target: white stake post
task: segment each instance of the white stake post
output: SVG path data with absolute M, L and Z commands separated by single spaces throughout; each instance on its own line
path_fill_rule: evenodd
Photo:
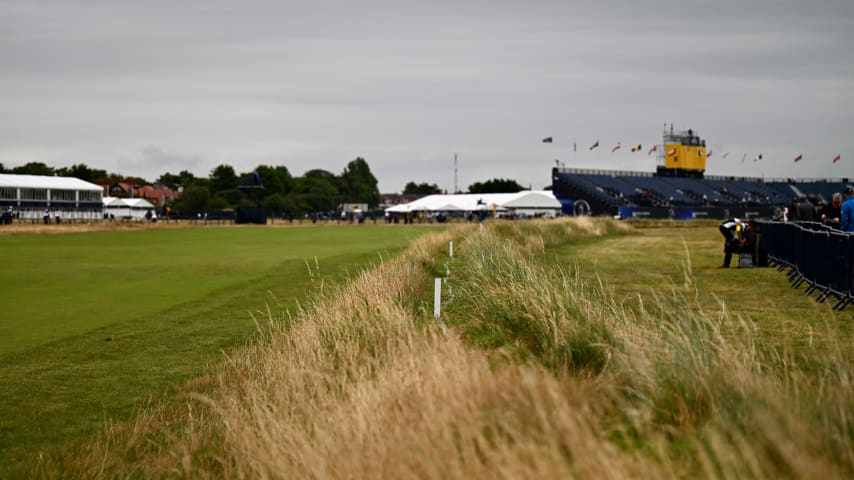
M 451 240 L 449 244 L 449 257 L 452 258 L 453 258 L 453 241 Z
M 442 282 L 442 278 L 436 277 L 434 284 L 434 317 L 438 319 L 440 318 L 441 296 Z

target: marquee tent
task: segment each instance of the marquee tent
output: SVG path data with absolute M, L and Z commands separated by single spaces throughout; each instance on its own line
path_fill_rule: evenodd
M 117 219 L 128 219 L 138 221 L 146 220 L 146 212 L 155 212 L 155 206 L 146 200 L 141 198 L 131 198 L 103 197 L 104 213 L 111 215 Z
M 387 208 L 386 212 L 393 214 L 422 211 L 451 213 L 456 212 L 499 211 L 532 216 L 542 214 L 549 216 L 556 216 L 560 211 L 561 205 L 550 191 L 523 191 L 516 193 L 486 194 L 475 194 L 429 195 L 409 203 Z

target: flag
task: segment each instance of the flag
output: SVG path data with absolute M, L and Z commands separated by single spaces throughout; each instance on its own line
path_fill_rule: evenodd
M 712 150 L 709 150 L 706 154 L 706 158 L 710 158 L 712 155 Z
M 676 154 L 676 150 L 677 149 L 673 148 L 667 151 L 667 155 L 668 157 L 673 156 Z
M 833 163 L 836 163 L 841 160 L 841 155 L 839 154 L 835 156 L 833 160 Z
M 573 152 L 577 152 L 577 146 L 575 141 L 573 141 Z
M 632 147 L 631 151 L 633 152 L 637 152 L 642 150 L 642 146 L 643 145 L 639 144 L 635 147 Z
M 655 145 L 649 150 L 648 155 L 652 154 L 652 153 L 657 151 L 657 145 Z
M 794 162 L 796 162 L 796 163 L 802 160 L 803 157 L 802 154 L 799 154 L 798 156 L 794 158 Z
M 553 138 L 551 137 L 547 137 L 542 140 L 543 143 L 553 143 Z
M 599 142 L 598 140 L 589 148 L 591 151 L 598 147 L 599 147 Z
M 723 154 L 722 157 L 726 159 L 730 154 L 730 152 L 727 152 Z
M 611 152 L 613 153 L 620 149 L 621 148 L 621 144 L 619 142 L 612 148 Z

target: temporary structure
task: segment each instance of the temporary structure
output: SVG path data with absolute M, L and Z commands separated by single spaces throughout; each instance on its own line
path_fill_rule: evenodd
M 71 177 L 7 174 L 0 174 L 0 209 L 5 210 L 11 208 L 19 219 L 41 219 L 44 215 L 66 219 L 87 220 L 100 219 L 102 210 L 102 186 Z
M 421 211 L 450 213 L 488 211 L 497 211 L 528 215 L 534 215 L 543 214 L 549 216 L 556 216 L 560 211 L 561 205 L 550 191 L 523 191 L 516 193 L 486 194 L 461 194 L 443 195 L 439 194 L 426 196 L 412 202 L 398 205 L 388 208 L 386 212 L 393 214 Z
M 138 221 L 142 221 L 146 219 L 146 213 L 155 211 L 155 206 L 146 200 L 141 198 L 131 198 L 103 197 L 104 213 L 116 219 L 124 219 Z

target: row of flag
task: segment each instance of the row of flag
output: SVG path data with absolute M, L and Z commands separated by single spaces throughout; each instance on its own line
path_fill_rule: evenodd
M 619 141 L 618 143 L 611 148 L 611 153 L 615 153 L 623 147 Z M 639 152 L 643 149 L 642 144 L 639 144 L 630 148 L 632 152 Z M 590 152 L 601 146 L 597 139 L 589 148 Z M 648 155 L 657 152 L 658 145 L 654 145 L 648 150 Z M 804 158 L 801 153 L 792 160 L 796 163 L 800 162 Z M 553 137 L 546 137 L 541 141 L 544 143 L 553 143 Z M 835 164 L 841 160 L 841 155 L 837 154 L 831 161 Z M 665 153 L 668 157 L 676 154 L 675 148 Z M 760 154 L 752 160 L 757 162 L 762 160 L 763 156 Z M 707 158 L 712 157 L 713 150 L 709 149 L 706 154 Z M 722 155 L 723 158 L 728 158 L 731 153 L 727 152 Z M 575 141 L 573 143 L 573 151 L 577 151 L 577 145 Z M 741 161 L 744 162 L 746 158 L 746 154 L 744 154 Z

